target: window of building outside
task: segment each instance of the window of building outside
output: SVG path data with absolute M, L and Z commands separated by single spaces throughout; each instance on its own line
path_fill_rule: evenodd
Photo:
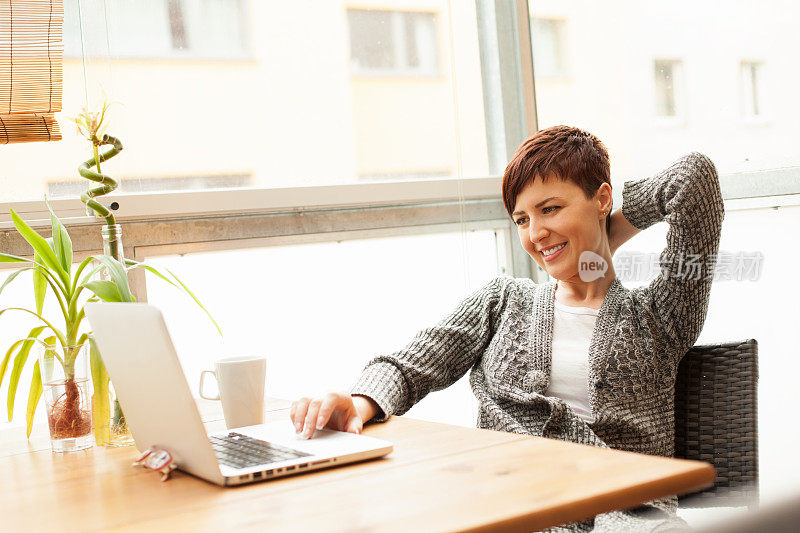
M 760 62 L 742 61 L 741 66 L 742 95 L 743 113 L 746 118 L 758 118 L 763 117 L 764 113 L 763 102 L 763 66 Z
M 235 60 L 249 58 L 248 34 L 245 22 L 245 9 L 243 0 L 107 0 L 65 0 L 64 49 L 65 57 L 81 57 L 81 22 L 85 30 L 83 44 L 87 58 L 171 58 Z M 98 31 L 107 27 L 108 31 Z
M 681 100 L 681 87 L 683 72 L 683 66 L 681 61 L 677 60 L 657 60 L 654 62 L 655 84 L 655 113 L 657 117 L 678 117 L 682 115 Z
M 535 76 L 541 78 L 552 78 L 563 77 L 567 75 L 566 37 L 566 21 L 556 19 L 533 17 L 531 21 L 531 35 Z
M 432 76 L 440 75 L 439 58 L 439 36 L 437 30 L 437 17 L 435 13 L 348 9 L 348 22 L 350 42 L 350 62 L 352 74 L 358 76 L 385 75 L 407 77 Z

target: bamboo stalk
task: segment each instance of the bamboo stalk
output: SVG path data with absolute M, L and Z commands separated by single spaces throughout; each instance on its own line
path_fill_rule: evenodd
M 86 161 L 79 166 L 79 173 L 81 176 L 101 184 L 101 186 L 85 192 L 81 195 L 81 200 L 99 217 L 103 217 L 106 221 L 107 225 L 112 226 L 116 224 L 114 215 L 104 206 L 95 200 L 95 198 L 109 193 L 116 189 L 118 185 L 116 181 L 108 175 L 100 173 L 100 163 L 117 155 L 123 148 L 121 141 L 115 137 L 105 134 L 94 146 L 96 156 Z M 103 145 L 112 145 L 112 148 L 102 154 L 98 153 L 97 148 Z M 92 167 L 97 167 L 97 171 L 91 169 Z

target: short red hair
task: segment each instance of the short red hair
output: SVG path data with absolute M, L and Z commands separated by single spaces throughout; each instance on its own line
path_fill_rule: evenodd
M 610 183 L 610 163 L 607 150 L 603 143 L 594 135 L 581 129 L 562 125 L 558 125 L 538 131 L 524 142 L 518 149 L 506 168 L 503 179 L 502 192 L 504 204 L 509 216 L 513 213 L 517 198 L 521 191 L 537 177 L 545 181 L 552 176 L 575 184 L 580 187 L 588 199 L 592 198 L 602 183 Z M 610 216 L 606 220 L 606 229 L 608 230 L 610 222 Z

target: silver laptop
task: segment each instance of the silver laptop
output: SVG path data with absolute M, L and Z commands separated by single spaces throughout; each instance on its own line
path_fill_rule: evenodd
M 207 434 L 161 313 L 152 305 L 128 303 L 87 303 L 85 309 L 100 351 L 116 391 L 137 448 L 141 451 L 154 446 L 169 451 L 179 469 L 218 485 L 235 485 L 271 479 L 383 456 L 391 452 L 394 446 L 389 442 L 365 436 L 325 429 L 316 432 L 314 438 L 306 440 L 298 437 L 288 416 L 282 421 Z

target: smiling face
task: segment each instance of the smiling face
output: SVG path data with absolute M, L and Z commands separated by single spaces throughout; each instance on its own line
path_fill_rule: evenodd
M 512 216 L 517 228 L 521 244 L 528 254 L 552 277 L 561 280 L 578 280 L 578 263 L 581 253 L 588 250 L 610 259 L 607 237 L 604 230 L 605 220 L 604 211 L 610 209 L 611 187 L 604 183 L 591 199 L 575 183 L 557 178 L 550 178 L 544 181 L 538 177 L 524 187 L 516 199 Z

